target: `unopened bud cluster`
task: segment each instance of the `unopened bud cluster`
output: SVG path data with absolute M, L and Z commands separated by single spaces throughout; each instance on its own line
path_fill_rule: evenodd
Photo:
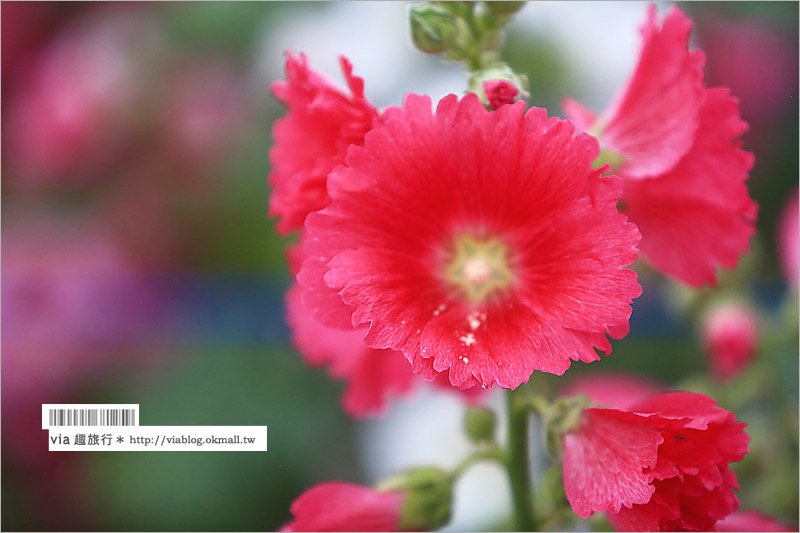
M 494 109 L 527 97 L 527 78 L 514 72 L 507 64 L 501 61 L 499 53 L 503 27 L 525 2 L 421 2 L 411 5 L 409 14 L 412 39 L 416 47 L 425 52 L 444 55 L 445 59 L 464 62 L 472 73 L 468 90 L 477 94 L 487 108 Z

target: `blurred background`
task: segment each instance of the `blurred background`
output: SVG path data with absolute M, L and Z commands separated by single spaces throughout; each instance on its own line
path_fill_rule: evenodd
M 209 2 L 149 3 L 2 2 L 2 526 L 3 530 L 270 531 L 288 521 L 290 501 L 310 485 L 332 478 L 370 484 L 397 469 L 422 463 L 455 464 L 468 450 L 458 434 L 464 408 L 454 396 L 424 389 L 397 403 L 379 420 L 353 421 L 338 406 L 344 384 L 329 379 L 326 370 L 307 368 L 293 348 L 283 317 L 283 295 L 289 283 L 282 240 L 267 213 L 271 125 L 285 110 L 269 96 L 270 83 L 283 77 L 284 50 L 307 52 L 310 64 L 341 84 L 336 57 L 346 54 L 365 81 L 367 97 L 379 107 L 400 103 L 406 91 L 439 97 L 466 89 L 467 72 L 414 49 L 408 35 L 406 2 Z M 797 182 L 798 178 L 798 4 L 781 2 L 680 3 L 695 23 L 693 42 L 707 53 L 707 84 L 728 86 L 741 100 L 741 114 L 751 124 L 743 145 L 757 155 L 750 181 L 751 194 L 760 206 L 758 233 L 738 270 L 724 275 L 718 290 L 688 291 L 637 264 L 645 294 L 635 302 L 629 337 L 614 344 L 614 354 L 600 363 L 573 367 L 565 378 L 535 376 L 542 386 L 557 387 L 592 372 L 625 370 L 670 386 L 710 393 L 749 425 L 753 452 L 737 467 L 742 505 L 796 526 L 798 494 Z M 568 95 L 597 110 L 604 109 L 635 63 L 646 4 L 637 2 L 539 3 L 526 5 L 510 27 L 503 57 L 531 79 L 531 103 L 561 115 L 560 101 Z M 268 425 L 269 452 L 48 453 L 46 432 L 40 429 L 41 403 L 140 403 L 141 425 Z M 746 302 L 756 315 L 759 336 L 756 359 L 739 375 L 725 382 L 711 377 L 709 355 L 703 341 L 703 313 L 725 296 Z M 507 487 L 500 472 L 481 466 L 459 483 L 453 529 L 501 529 L 508 525 Z

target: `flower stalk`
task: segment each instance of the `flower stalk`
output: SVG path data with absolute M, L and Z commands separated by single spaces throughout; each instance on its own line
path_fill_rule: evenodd
M 493 443 L 486 448 L 477 451 L 462 461 L 453 471 L 451 475 L 454 480 L 459 477 L 475 464 L 481 461 L 496 461 L 508 468 L 508 458 L 505 452 L 495 443 Z
M 530 470 L 529 451 L 529 426 L 530 414 L 524 387 L 520 386 L 513 390 L 509 390 L 507 394 L 508 422 L 508 458 L 507 467 L 511 487 L 515 521 L 518 531 L 536 531 L 536 524 L 533 503 L 532 478 Z

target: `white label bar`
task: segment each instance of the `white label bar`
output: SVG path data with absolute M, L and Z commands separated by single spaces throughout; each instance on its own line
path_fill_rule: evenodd
M 170 426 L 70 427 L 49 427 L 49 451 L 263 451 L 267 451 L 267 426 Z

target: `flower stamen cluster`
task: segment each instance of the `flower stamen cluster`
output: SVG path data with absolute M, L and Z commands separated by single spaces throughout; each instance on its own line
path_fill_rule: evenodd
M 505 289 L 511 284 L 513 277 L 507 263 L 507 248 L 497 239 L 477 240 L 470 236 L 464 236 L 456 240 L 455 248 L 449 265 L 446 271 L 446 278 L 451 283 L 471 302 L 480 303 L 490 295 Z

